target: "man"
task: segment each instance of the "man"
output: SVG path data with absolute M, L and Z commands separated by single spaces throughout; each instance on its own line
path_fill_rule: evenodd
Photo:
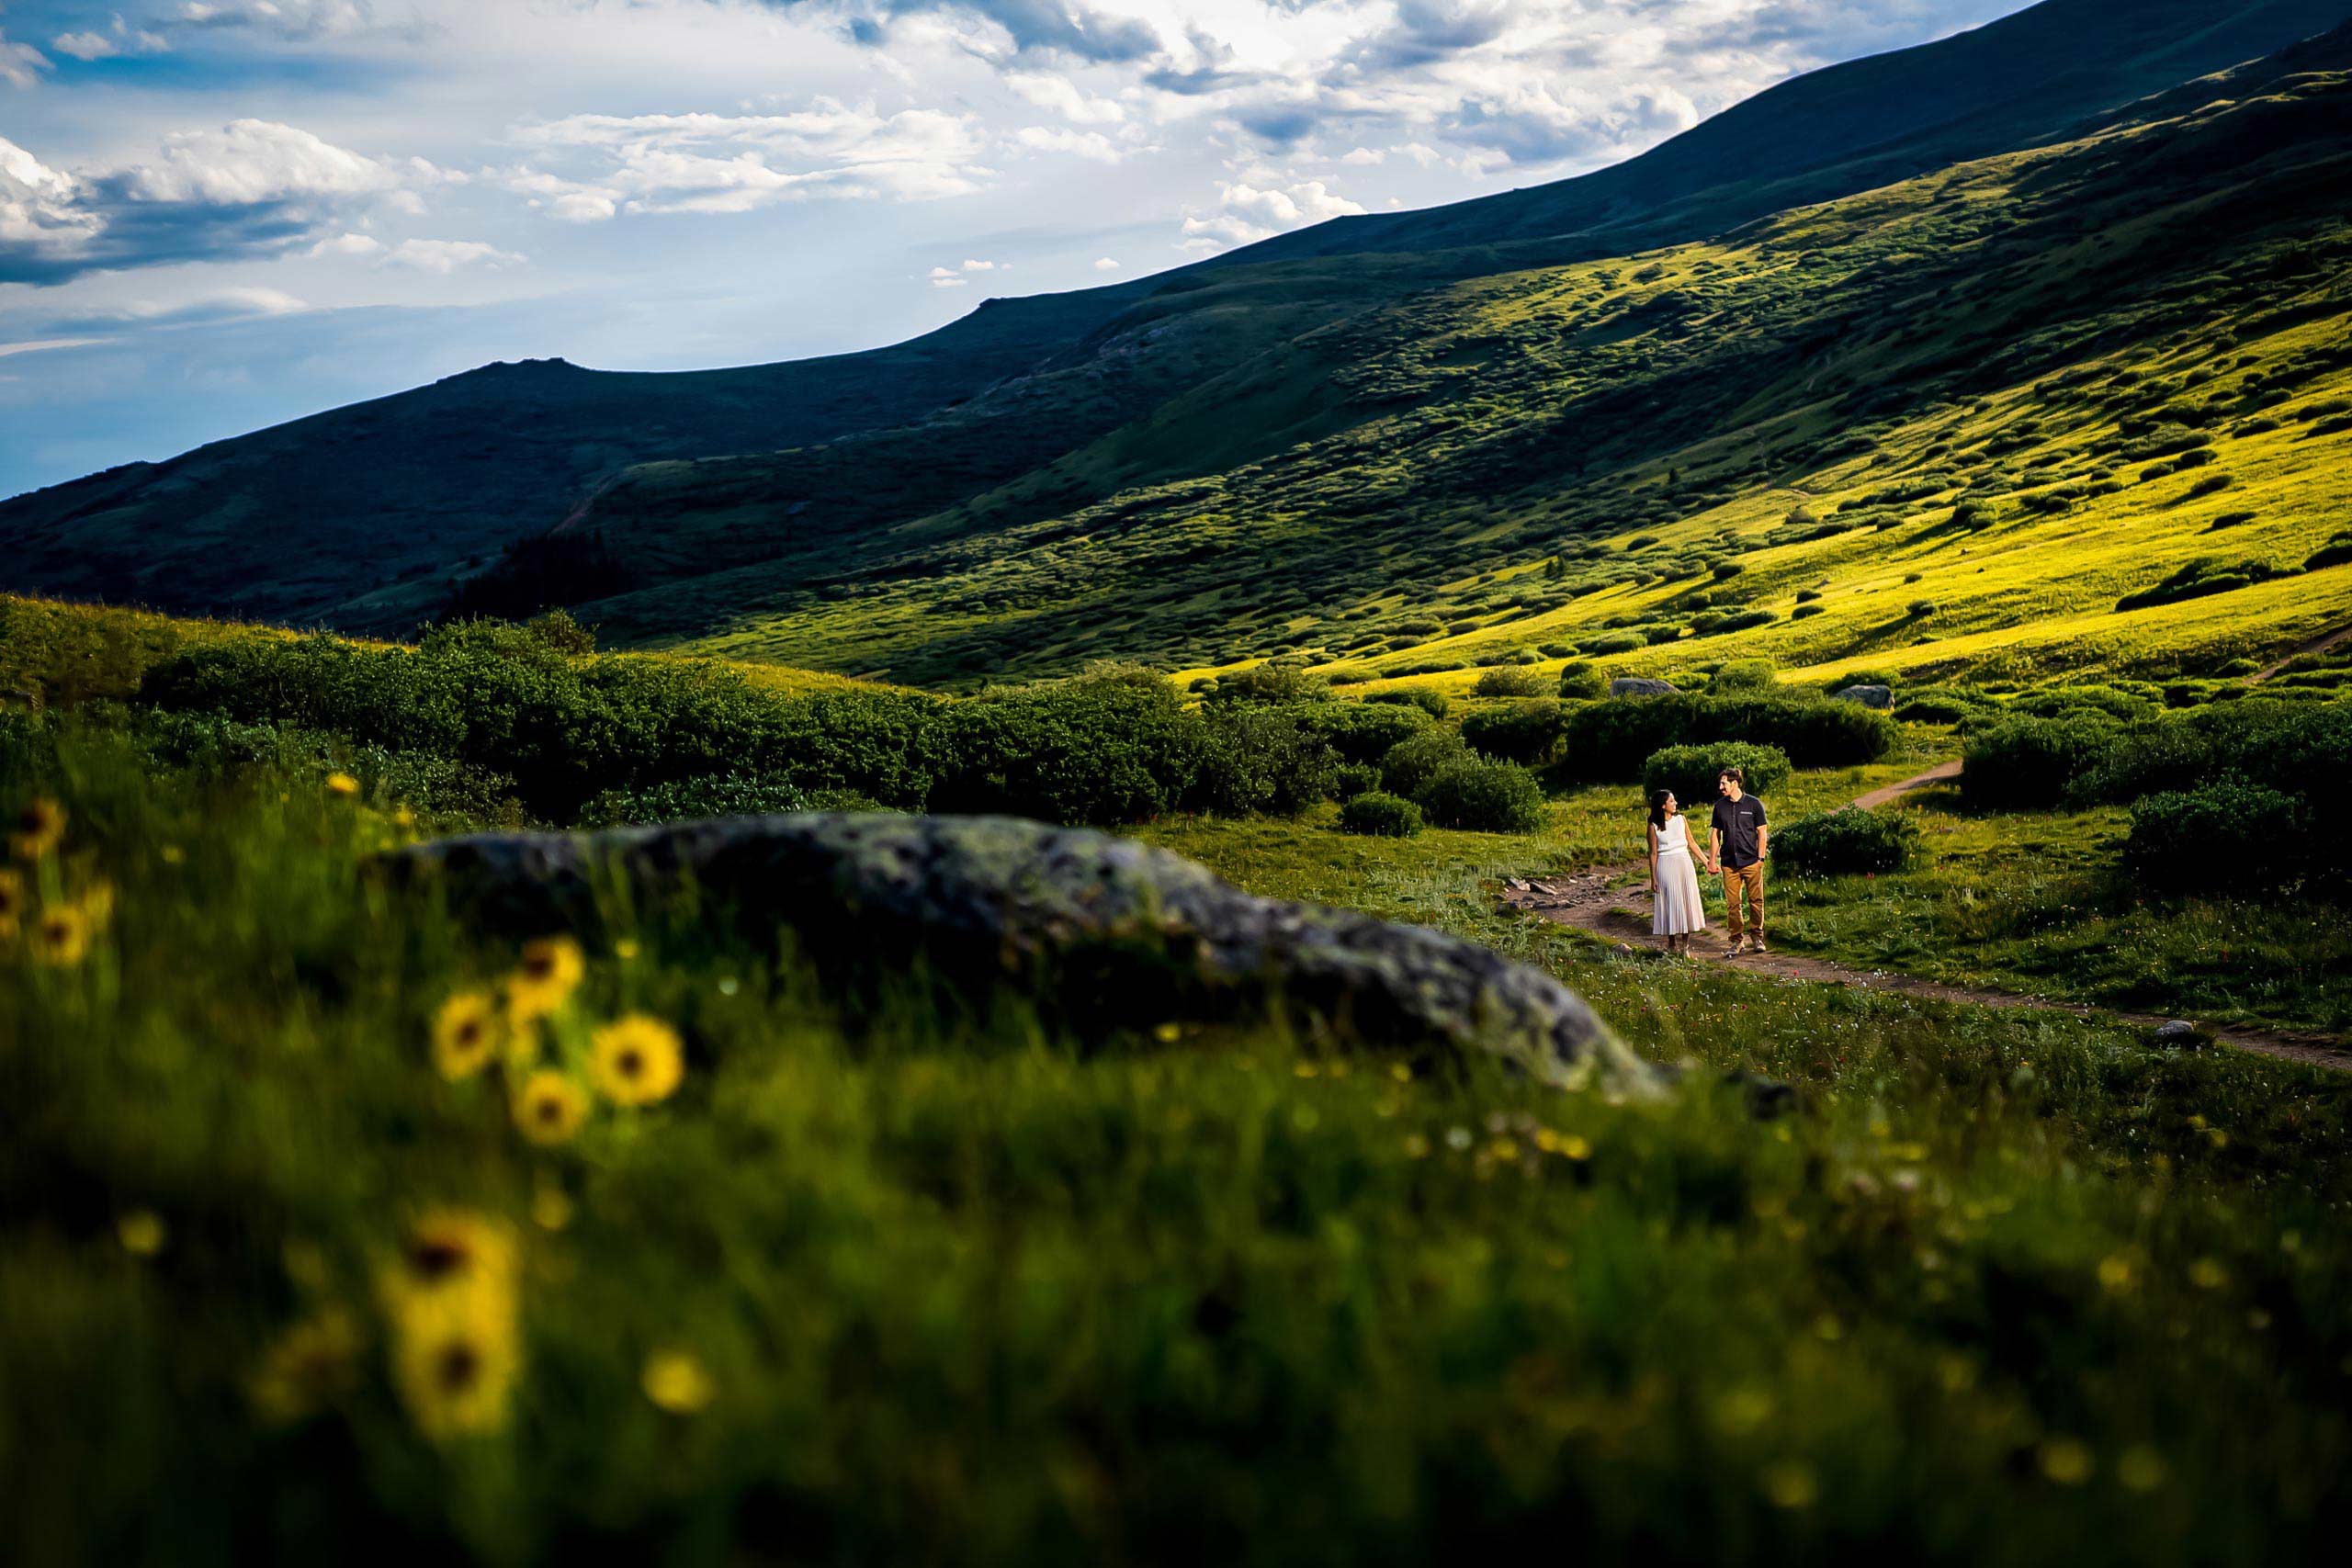
M 1749 952 L 1764 953 L 1763 863 L 1768 853 L 1769 829 L 1762 799 L 1744 793 L 1744 774 L 1738 767 L 1726 767 L 1718 775 L 1719 798 L 1713 807 L 1710 839 L 1710 870 L 1724 877 L 1732 956 Z M 1746 929 L 1750 922 L 1754 929 L 1752 947 Z M 1742 897 L 1746 898 L 1747 919 L 1743 919 Z

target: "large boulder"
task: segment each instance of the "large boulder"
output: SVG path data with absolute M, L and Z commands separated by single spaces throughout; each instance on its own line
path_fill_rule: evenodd
M 1670 682 L 1657 679 L 1635 677 L 1618 677 L 1611 680 L 1609 686 L 1610 695 L 1615 698 L 1636 697 L 1653 697 L 1678 694 L 1679 689 Z
M 1178 1021 L 1280 1017 L 1294 1029 L 1418 1053 L 1491 1051 L 1550 1083 L 1646 1094 L 1667 1080 L 1617 1039 L 1578 997 L 1548 976 L 1465 940 L 1359 914 L 1248 895 L 1179 855 L 1111 835 L 1008 818 L 812 813 L 718 819 L 586 833 L 488 833 L 409 846 L 381 862 L 395 883 L 438 886 L 464 917 L 514 935 L 593 929 L 620 889 L 641 910 L 692 897 L 695 919 L 722 920 L 770 951 L 782 934 L 823 975 L 844 983 L 924 972 L 976 990 L 1014 984 L 1056 1022 L 1084 1033 Z
M 1893 693 L 1889 686 L 1883 684 L 1857 684 L 1841 689 L 1832 694 L 1832 700 L 1853 703 L 1876 710 L 1887 710 L 1893 706 Z

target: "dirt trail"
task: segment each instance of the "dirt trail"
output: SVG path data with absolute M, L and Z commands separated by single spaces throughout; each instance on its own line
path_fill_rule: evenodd
M 2284 657 L 2248 678 L 2249 684 L 2265 682 L 2284 671 L 2295 660 L 2310 655 L 2328 652 L 2352 637 L 2352 626 L 2346 626 L 2308 640 L 2293 649 Z
M 1931 999 L 2001 1008 L 2039 1009 L 2153 1028 L 2167 1021 L 2165 1017 L 2052 1000 L 1994 987 L 1949 984 L 1883 971 L 1859 970 L 1805 955 L 1777 952 L 1730 956 L 1724 928 L 1717 924 L 1691 937 L 1694 958 L 1781 979 L 1838 984 Z M 1650 894 L 1645 880 L 1618 886 L 1645 873 L 1641 863 L 1628 863 L 1565 876 L 1507 885 L 1504 902 L 1564 925 L 1631 946 L 1652 947 Z M 2303 1065 L 2352 1072 L 2352 1051 L 2334 1037 L 2314 1033 L 2229 1026 L 2214 1028 L 2211 1038 L 2231 1047 Z M 1956 761 L 1859 798 L 1854 804 L 1866 810 L 1958 777 L 1961 765 Z

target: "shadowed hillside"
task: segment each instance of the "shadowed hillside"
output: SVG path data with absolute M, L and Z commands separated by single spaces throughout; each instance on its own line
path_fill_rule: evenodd
M 775 366 L 673 375 L 615 375 L 549 362 L 500 366 L 200 449 L 162 464 L 135 464 L 0 504 L 0 587 L 399 632 L 447 604 L 453 584 L 474 583 L 463 604 L 517 613 L 607 590 L 596 519 L 650 516 L 650 491 L 676 497 L 698 525 L 669 541 L 639 528 L 613 558 L 641 581 L 795 559 L 821 578 L 874 533 L 988 498 L 978 512 L 999 525 L 1048 522 L 1106 494 L 1077 453 L 1138 423 L 1182 417 L 1174 400 L 1259 360 L 1269 349 L 1435 287 L 1706 237 L 1792 204 L 1847 194 L 1952 161 L 2045 141 L 2064 127 L 2341 21 L 2342 2 L 2176 0 L 2122 7 L 2056 0 L 1976 33 L 1792 82 L 1614 171 L 1426 213 L 1335 223 L 1135 284 L 988 305 L 947 328 L 892 349 Z M 538 547 L 482 582 L 503 550 L 567 524 L 583 560 Z M 1246 457 L 1225 430 L 1198 448 L 1197 472 Z M 1273 411 L 1275 430 L 1317 430 L 1305 407 Z M 708 617 L 644 628 L 649 635 L 715 629 Z M 628 499 L 583 509 L 623 472 Z M 674 466 L 733 454 L 782 452 L 752 462 Z

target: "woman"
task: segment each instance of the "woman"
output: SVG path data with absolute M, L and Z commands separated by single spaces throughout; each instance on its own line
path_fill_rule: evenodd
M 1659 790 L 1653 797 L 1648 828 L 1649 856 L 1654 904 L 1653 934 L 1665 937 L 1669 956 L 1689 956 L 1689 933 L 1705 928 L 1694 856 L 1685 819 L 1679 815 L 1679 803 L 1671 790 Z

